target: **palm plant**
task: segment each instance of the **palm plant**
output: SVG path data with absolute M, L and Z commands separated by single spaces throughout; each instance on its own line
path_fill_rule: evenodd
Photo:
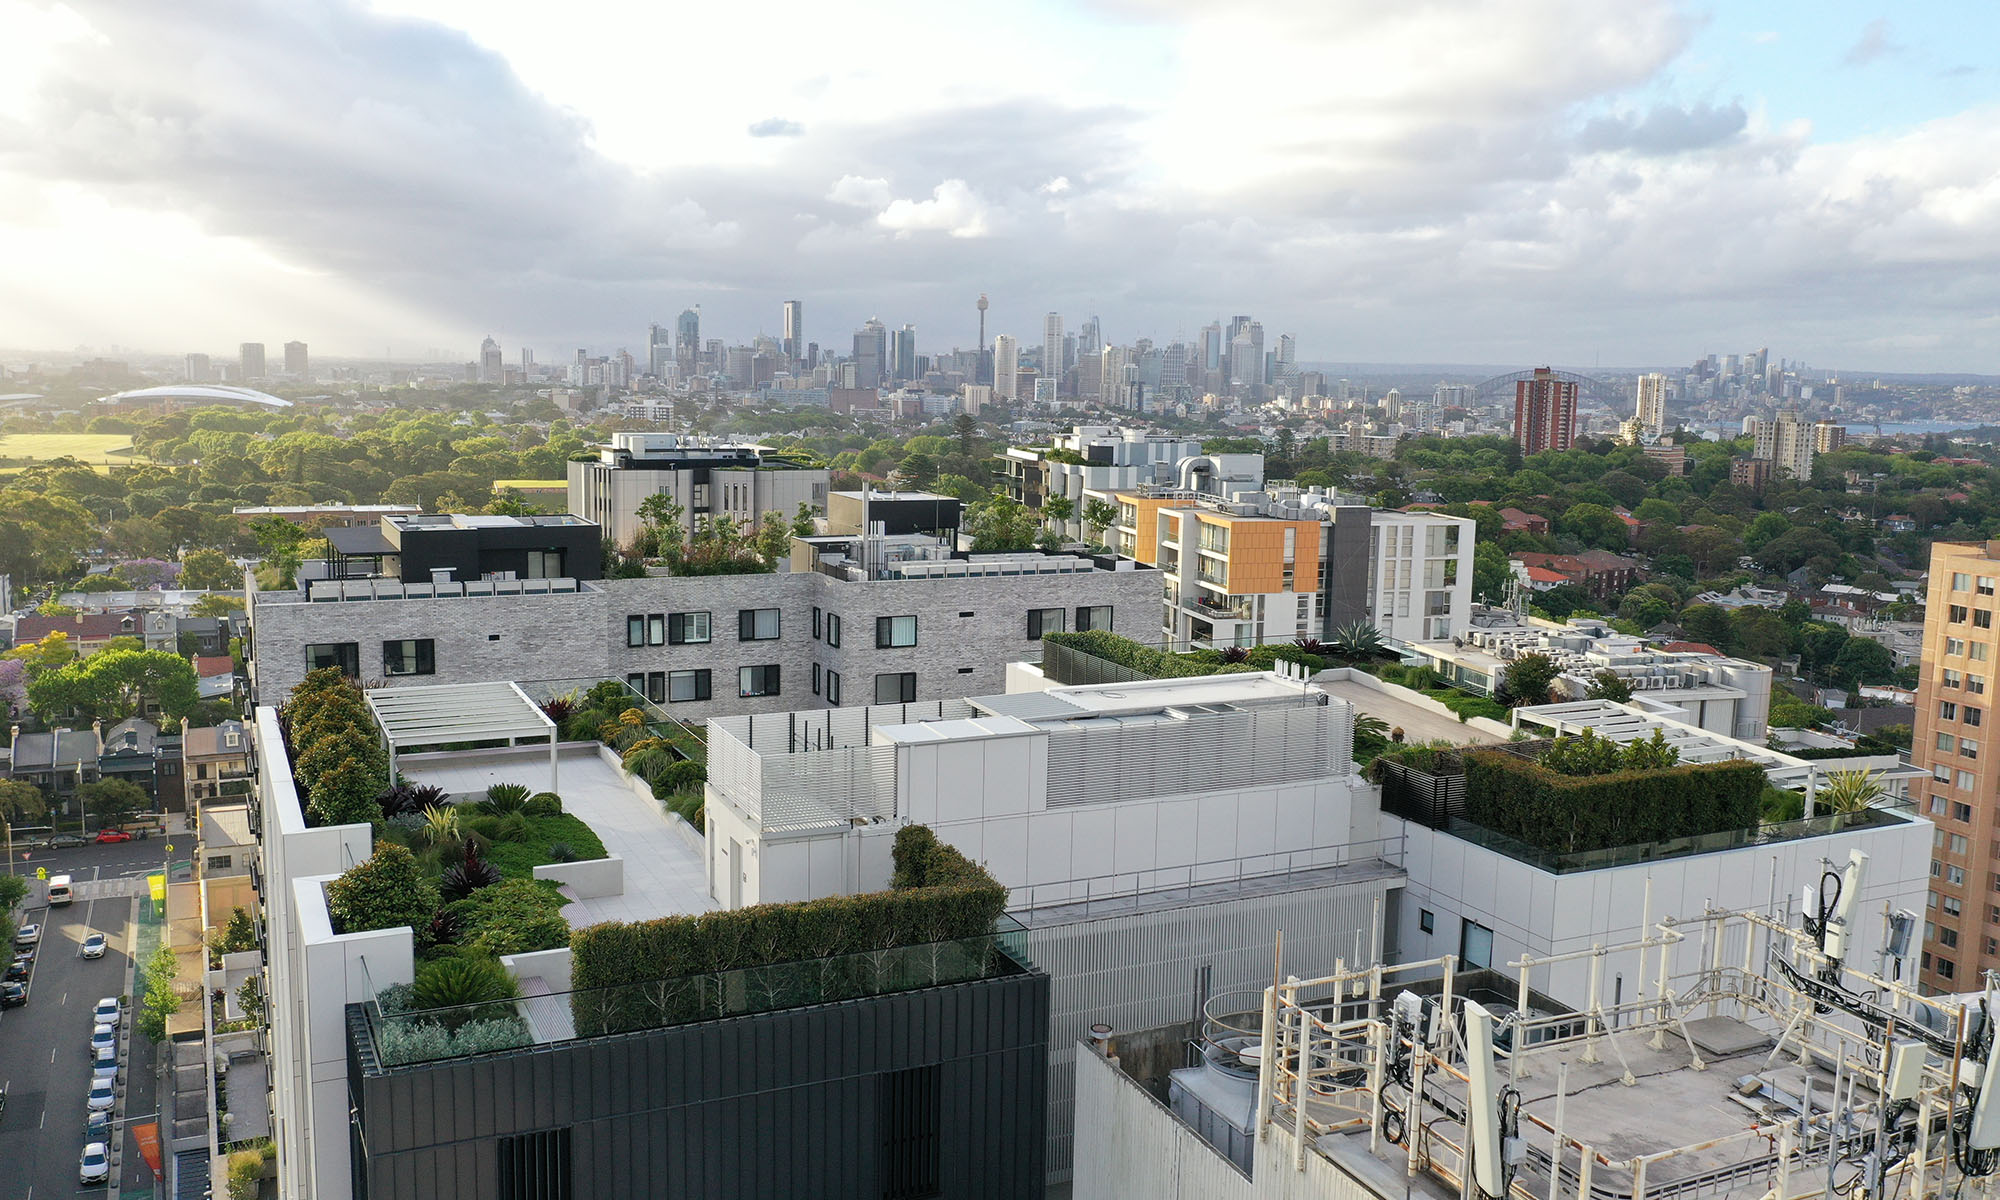
M 1387 741 L 1389 734 L 1389 726 L 1383 719 L 1371 715 L 1363 714 L 1355 718 L 1353 726 L 1353 737 L 1358 742 L 1366 740 Z
M 530 794 L 527 786 L 517 783 L 503 783 L 490 786 L 487 791 L 486 800 L 479 805 L 483 812 L 493 815 L 504 815 L 517 812 L 524 806 Z
M 433 785 L 422 785 L 399 782 L 382 793 L 378 798 L 385 819 L 392 820 L 403 815 L 421 812 L 425 809 L 446 803 L 447 794 L 443 788 Z
M 508 1010 L 500 1005 L 519 996 L 519 988 L 513 977 L 495 958 L 469 956 L 448 958 L 429 964 L 419 971 L 413 988 L 412 1001 L 417 1008 L 425 1010 L 452 1009 L 443 1019 L 448 1029 L 466 1021 L 508 1015 Z
M 1815 790 L 1815 805 L 1835 813 L 1854 813 L 1873 806 L 1889 794 L 1877 772 L 1857 768 L 1830 772 Z

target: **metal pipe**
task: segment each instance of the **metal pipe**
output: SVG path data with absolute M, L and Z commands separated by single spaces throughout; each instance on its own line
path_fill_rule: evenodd
M 1602 942 L 1593 944 L 1586 1022 L 1586 1042 L 1582 1062 L 1588 1064 L 1594 1064 L 1600 1061 L 1596 1049 L 1601 1001 L 1601 979 L 1603 959 Z

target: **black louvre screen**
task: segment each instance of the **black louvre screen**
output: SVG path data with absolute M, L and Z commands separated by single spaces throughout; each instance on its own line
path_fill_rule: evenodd
M 500 1138 L 499 1143 L 499 1200 L 571 1200 L 571 1131 L 565 1128 Z

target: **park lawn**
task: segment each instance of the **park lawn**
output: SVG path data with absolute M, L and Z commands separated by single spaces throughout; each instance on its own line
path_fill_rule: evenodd
M 123 434 L 0 434 L 0 460 L 24 460 L 40 462 L 68 456 L 92 463 L 116 465 L 138 464 L 150 461 L 133 453 L 133 437 Z

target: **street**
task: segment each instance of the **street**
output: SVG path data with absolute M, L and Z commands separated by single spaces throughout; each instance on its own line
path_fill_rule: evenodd
M 74 904 L 60 908 L 28 907 L 18 915 L 23 923 L 39 923 L 44 927 L 25 1006 L 0 1012 L 0 1083 L 6 1086 L 8 1101 L 0 1122 L 0 1195 L 28 1200 L 104 1190 L 78 1186 L 78 1158 L 84 1142 L 93 1007 L 102 996 L 131 996 L 136 906 L 133 884 L 161 864 L 165 843 L 153 840 L 55 851 L 35 850 L 25 860 L 17 846 L 14 869 L 29 874 L 37 867 L 72 876 L 79 896 Z M 157 1111 L 153 1048 L 135 1029 L 129 1005 L 120 1029 L 119 1101 L 114 1112 L 125 1144 L 119 1177 L 129 1190 L 145 1194 L 153 1179 L 127 1130 L 129 1117 L 148 1118 Z M 78 951 L 82 941 L 91 931 L 105 934 L 109 948 L 102 959 L 84 960 Z

